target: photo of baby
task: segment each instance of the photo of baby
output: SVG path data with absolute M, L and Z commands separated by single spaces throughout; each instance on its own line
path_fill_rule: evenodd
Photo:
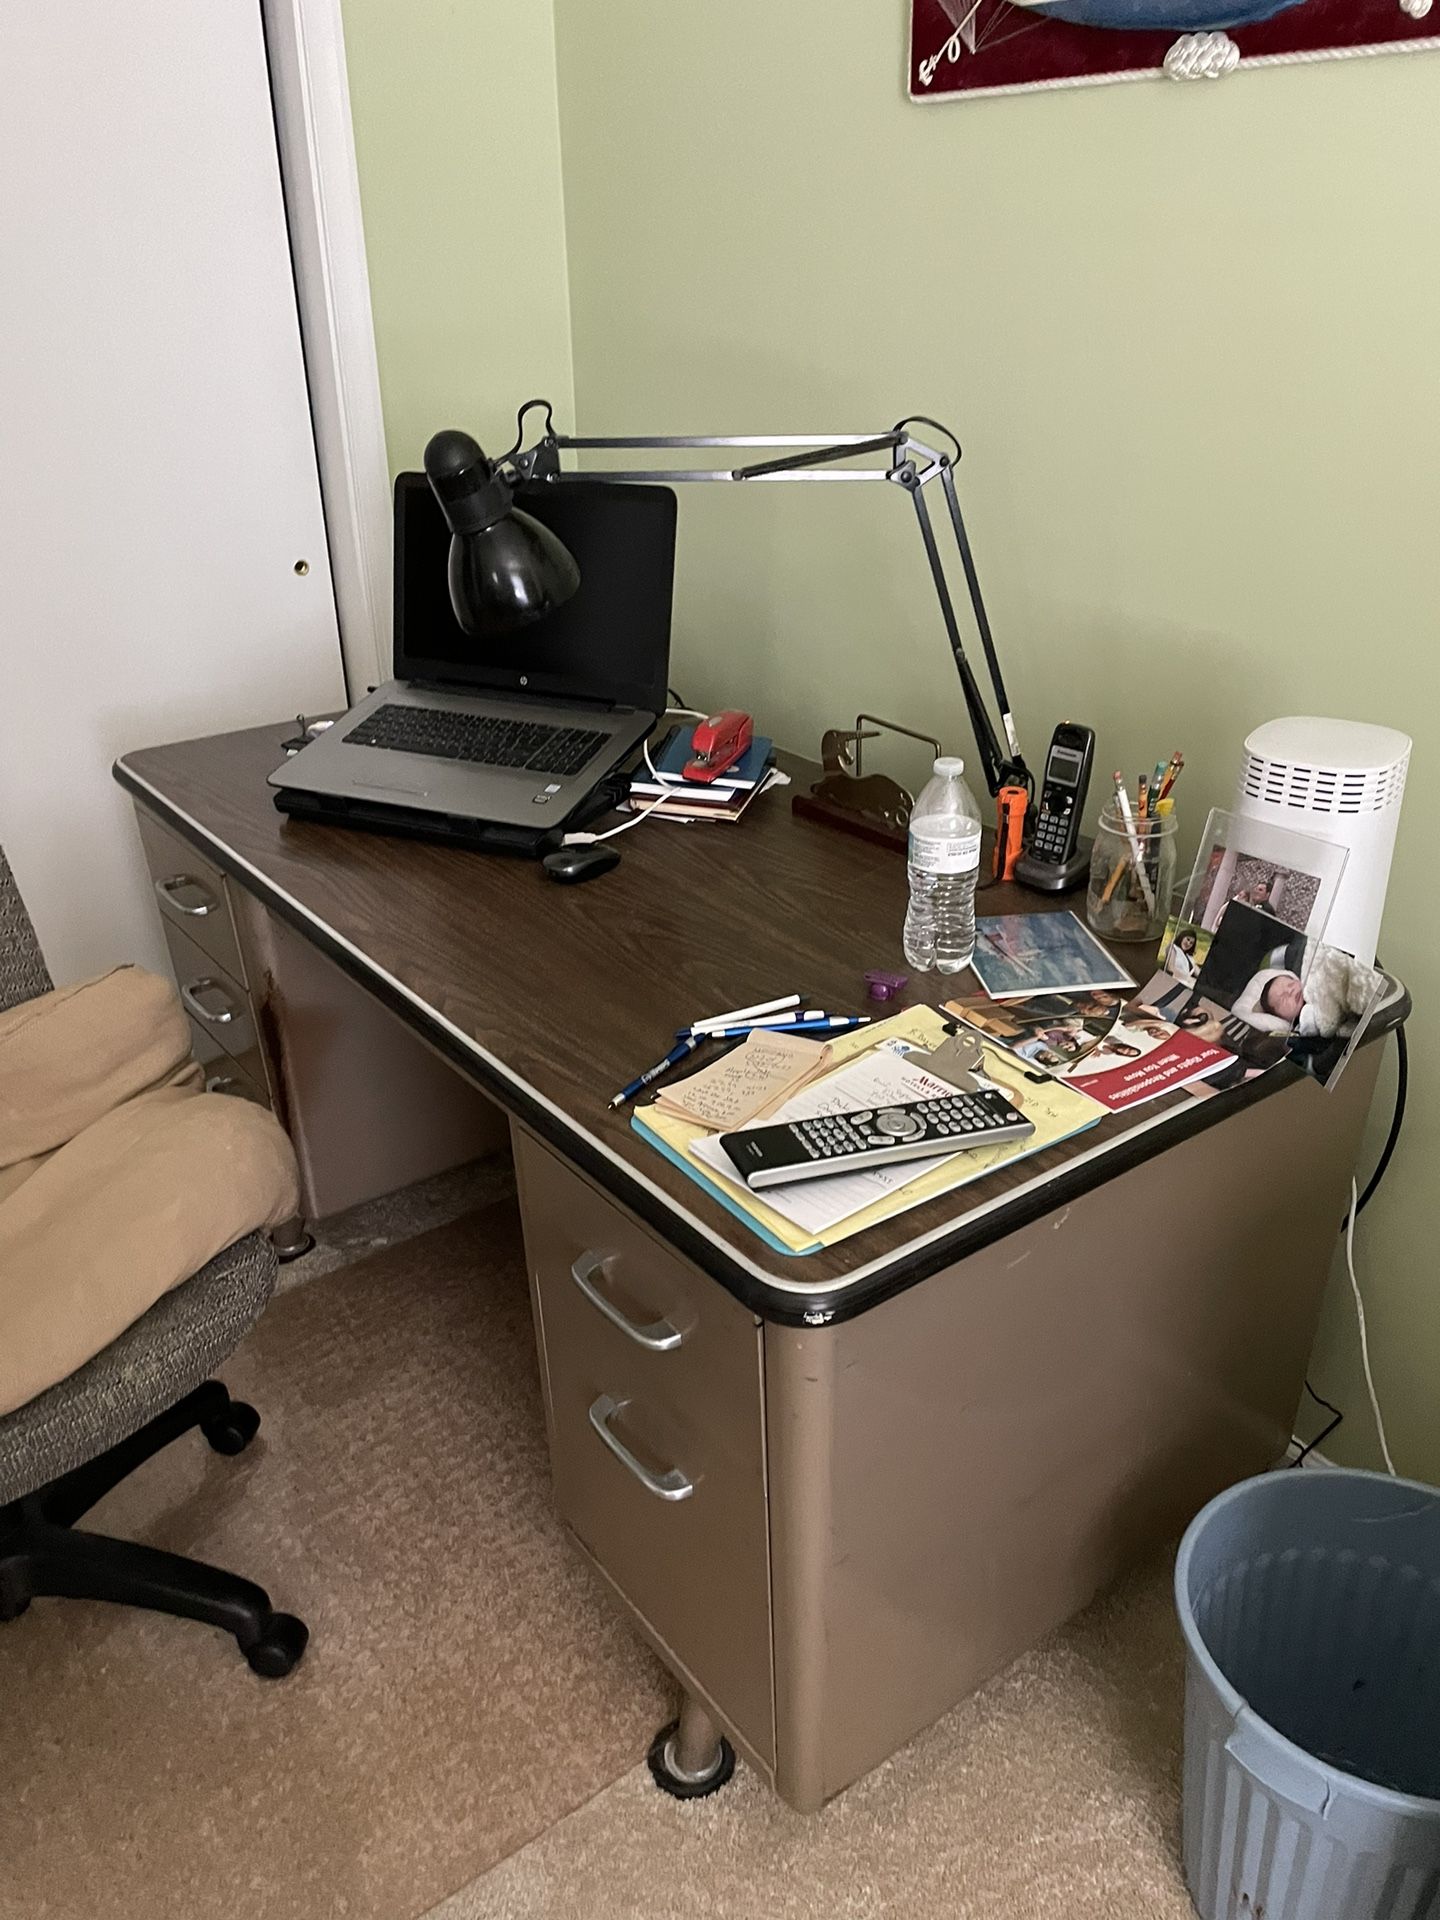
M 1279 919 L 1237 899 L 1228 903 L 1198 978 L 1184 1005 L 1176 1004 L 1168 987 L 1155 997 L 1157 1009 L 1180 1025 L 1203 1021 L 1208 1032 L 1219 1019 L 1218 1040 L 1255 1072 L 1286 1056 L 1332 1087 L 1365 1025 L 1390 988 L 1385 976 L 1331 947 L 1304 938 Z

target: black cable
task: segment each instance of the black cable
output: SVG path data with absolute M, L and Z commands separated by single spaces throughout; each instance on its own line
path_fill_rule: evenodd
M 1364 1209 L 1377 1190 L 1388 1168 L 1396 1147 L 1405 1115 L 1408 1090 L 1408 1044 L 1403 1021 L 1395 1030 L 1397 1043 L 1397 1076 L 1395 1102 L 1390 1128 L 1384 1147 L 1374 1170 L 1356 1205 L 1356 1215 Z
M 1301 1466 L 1307 1457 L 1314 1451 L 1339 1427 L 1344 1417 L 1342 1411 L 1317 1393 L 1307 1378 L 1304 1384 L 1306 1393 L 1333 1416 L 1314 1439 L 1304 1446 L 1291 1464 L 1295 1467 Z

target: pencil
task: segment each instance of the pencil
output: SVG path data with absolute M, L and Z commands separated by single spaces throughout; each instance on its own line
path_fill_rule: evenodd
M 1145 869 L 1143 855 L 1122 773 L 1117 770 L 1113 776 L 1117 802 L 1129 842 L 1135 873 L 1148 911 L 1153 915 L 1156 907 L 1155 896 Z

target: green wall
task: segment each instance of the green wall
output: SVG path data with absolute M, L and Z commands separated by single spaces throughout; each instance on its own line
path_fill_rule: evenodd
M 1180 745 L 1191 762 L 1178 795 L 1188 842 L 1231 791 L 1243 733 L 1279 713 L 1326 711 L 1407 727 L 1417 746 L 1382 952 L 1414 990 L 1412 1107 L 1403 1146 L 1356 1239 L 1378 1381 L 1400 1467 L 1440 1480 L 1440 1288 L 1434 1271 L 1435 1207 L 1425 1182 L 1440 1119 L 1429 1073 L 1440 993 L 1427 841 L 1436 761 L 1440 412 L 1433 364 L 1440 310 L 1440 56 L 1417 55 L 1236 75 L 1212 86 L 1162 83 L 917 107 L 903 98 L 903 0 L 554 0 L 564 194 L 549 144 L 554 82 L 548 0 L 345 4 L 391 455 L 408 463 L 440 417 L 496 422 L 537 389 L 567 405 L 570 337 L 580 424 L 587 432 L 851 429 L 928 411 L 961 431 L 964 499 L 1027 750 L 1033 759 L 1066 714 L 1097 726 L 1102 766 L 1136 770 Z M 813 749 L 820 729 L 868 708 L 971 745 L 904 501 L 875 489 L 697 489 L 684 496 L 674 681 L 691 701 L 750 705 L 787 745 Z M 1375 1460 L 1348 1289 L 1333 1285 L 1311 1377 L 1348 1411 L 1336 1457 Z M 496 206 L 493 155 L 508 132 L 534 143 L 540 141 Z M 457 246 L 464 294 L 448 297 Z M 1375 1112 L 1388 1116 L 1389 1063 Z
M 1417 747 L 1382 951 L 1413 987 L 1416 1083 L 1402 1150 L 1356 1237 L 1378 1381 L 1400 1467 L 1440 1479 L 1440 1300 L 1432 1165 L 1440 1113 L 1430 1075 L 1440 983 L 1429 827 L 1435 818 L 1440 422 L 1434 359 L 1440 316 L 1440 57 L 1420 55 L 1235 75 L 1213 86 L 1160 83 L 915 107 L 903 95 L 904 6 L 897 0 L 557 1 L 557 33 L 575 376 L 585 431 L 852 430 L 926 411 L 956 425 L 964 442 L 963 495 L 1026 746 L 1034 758 L 1061 716 L 1096 726 L 1102 766 L 1136 770 L 1183 746 L 1190 765 L 1177 797 L 1192 842 L 1208 806 L 1229 800 L 1245 731 L 1279 713 L 1330 712 L 1405 726 Z M 820 728 L 866 709 L 935 729 L 967 752 L 968 732 L 904 502 L 857 488 L 687 494 L 675 680 L 691 701 L 752 705 L 789 745 L 814 749 Z M 1349 1413 L 1333 1452 L 1352 1461 L 1375 1458 L 1348 1295 L 1333 1285 L 1312 1376 Z
M 548 394 L 569 415 L 573 402 L 552 5 L 542 0 L 343 0 L 346 49 L 389 455 L 394 470 L 418 467 L 426 439 L 440 426 L 466 426 L 494 451 L 511 445 L 516 407 L 534 392 Z

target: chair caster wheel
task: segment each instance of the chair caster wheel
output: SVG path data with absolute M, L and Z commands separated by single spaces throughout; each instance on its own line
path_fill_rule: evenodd
M 269 1615 L 257 1639 L 241 1649 L 251 1669 L 262 1677 L 279 1679 L 287 1676 L 300 1661 L 308 1641 L 308 1629 L 302 1621 L 289 1614 L 276 1612 Z
M 223 1414 L 202 1425 L 201 1431 L 212 1449 L 224 1455 L 233 1456 L 243 1452 L 258 1431 L 261 1423 L 258 1411 L 251 1404 L 232 1400 Z
M 647 1763 L 656 1786 L 672 1797 L 684 1800 L 705 1797 L 716 1792 L 731 1779 L 735 1768 L 735 1752 L 724 1735 L 718 1736 L 719 1754 L 714 1766 L 708 1773 L 697 1778 L 675 1768 L 674 1742 L 679 1726 L 678 1719 L 662 1729 L 656 1736 L 647 1754 Z

